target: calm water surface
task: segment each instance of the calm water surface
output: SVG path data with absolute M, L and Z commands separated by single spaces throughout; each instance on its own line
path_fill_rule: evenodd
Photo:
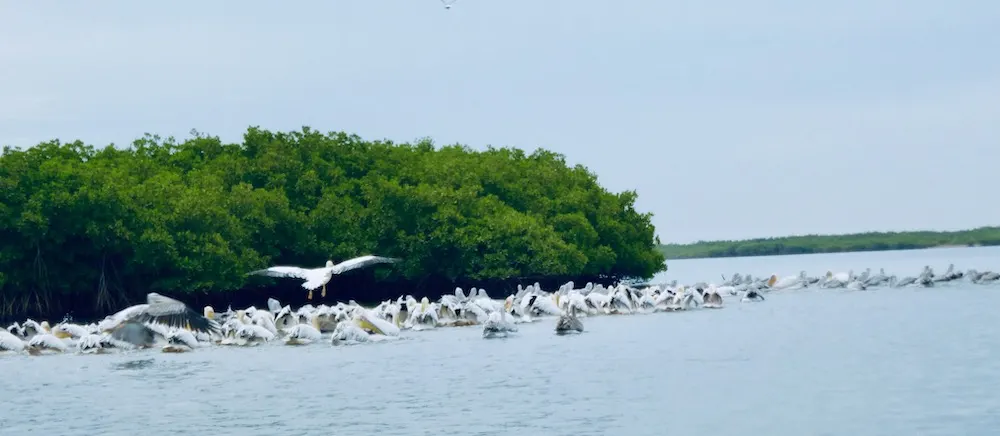
M 1000 324 L 995 316 L 1000 286 L 956 285 L 931 289 L 882 289 L 865 292 L 811 290 L 771 293 L 765 303 L 742 303 L 730 298 L 725 309 L 584 319 L 586 334 L 559 338 L 552 333 L 554 320 L 521 326 L 520 335 L 504 340 L 483 340 L 477 327 L 405 333 L 406 341 L 335 348 L 325 344 L 306 347 L 265 346 L 254 349 L 213 348 L 176 356 L 152 352 L 102 356 L 0 357 L 0 435 L 116 435 L 207 434 L 230 435 L 692 435 L 994 435 L 1000 427 Z M 713 279 L 724 273 L 785 274 L 885 267 L 888 273 L 915 274 L 927 263 L 940 272 L 951 262 L 958 267 L 1000 270 L 1000 249 L 941 249 L 920 251 L 675 261 L 666 277 L 685 281 Z

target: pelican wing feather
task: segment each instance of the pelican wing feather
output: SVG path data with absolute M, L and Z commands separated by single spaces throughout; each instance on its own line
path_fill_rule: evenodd
M 207 333 L 218 333 L 221 329 L 218 323 L 205 317 L 201 314 L 192 310 L 182 302 L 156 293 L 151 293 L 146 296 L 149 307 L 134 319 L 140 322 L 155 323 L 172 327 Z
M 376 264 L 395 263 L 402 259 L 397 258 L 377 256 L 373 255 L 367 255 L 347 260 L 338 264 L 334 265 L 332 270 L 333 274 L 340 274 L 347 271 L 362 268 Z
M 250 272 L 248 275 L 260 275 L 281 278 L 297 278 L 305 280 L 309 280 L 313 278 L 316 270 L 292 266 L 274 266 L 268 268 Z

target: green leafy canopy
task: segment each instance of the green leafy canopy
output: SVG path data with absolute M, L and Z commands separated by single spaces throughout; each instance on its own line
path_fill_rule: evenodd
M 651 215 L 635 211 L 636 192 L 611 193 L 599 186 L 595 175 L 582 166 L 568 167 L 563 156 L 542 149 L 529 154 L 517 149 L 494 147 L 481 152 L 457 145 L 436 148 L 430 140 L 399 144 L 386 141 L 368 141 L 343 132 L 322 133 L 308 128 L 290 132 L 272 132 L 252 126 L 239 144 L 225 144 L 218 138 L 196 132 L 184 142 L 147 135 L 125 148 L 96 148 L 81 142 L 50 141 L 23 150 L 6 147 L 0 157 L 0 287 L 4 314 L 30 305 L 53 308 L 65 296 L 92 295 L 100 305 L 110 306 L 138 292 L 208 292 L 237 289 L 247 284 L 246 272 L 275 264 L 319 266 L 327 259 L 341 260 L 370 253 L 404 258 L 386 279 L 417 280 L 427 275 L 472 279 L 500 279 L 547 275 L 647 278 L 664 268 L 664 257 L 655 244 Z

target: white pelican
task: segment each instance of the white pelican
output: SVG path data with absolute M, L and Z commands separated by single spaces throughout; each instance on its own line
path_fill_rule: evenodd
M 370 341 L 369 333 L 365 331 L 355 323 L 351 322 L 344 322 L 338 324 L 331 337 L 331 345 L 345 345 L 361 343 Z
M 167 343 L 161 350 L 162 352 L 173 353 L 188 352 L 199 346 L 199 344 L 193 333 L 189 331 L 180 329 L 175 329 L 166 335 Z
M 704 304 L 703 302 L 703 307 L 708 308 L 722 308 L 723 304 L 723 298 L 719 292 L 715 285 L 710 285 L 703 296 Z
M 561 316 L 558 320 L 555 329 L 556 333 L 560 335 L 571 333 L 583 333 L 583 324 L 576 316 L 576 306 L 570 306 L 569 311 Z
M 85 336 L 89 335 L 90 333 L 87 329 L 82 326 L 65 322 L 61 322 L 52 327 L 51 331 L 54 336 L 61 339 L 69 339 L 78 340 Z
M 285 341 L 285 345 L 306 345 L 321 340 L 322 337 L 320 331 L 316 328 L 308 324 L 298 324 L 287 330 Z
M 34 336 L 27 344 L 27 349 L 30 355 L 37 355 L 49 352 L 53 352 L 58 353 L 65 352 L 68 348 L 67 344 L 62 340 L 50 333 L 46 332 Z
M 366 255 L 335 264 L 331 260 L 327 260 L 325 267 L 310 269 L 292 266 L 276 266 L 248 273 L 248 275 L 260 275 L 276 277 L 298 278 L 306 281 L 301 286 L 309 290 L 307 299 L 312 299 L 313 290 L 322 286 L 321 298 L 326 296 L 326 285 L 334 274 L 340 274 L 347 271 L 382 263 L 392 263 L 399 262 L 399 258 L 384 257 L 372 255 Z
M 124 345 L 123 348 L 130 348 L 129 344 L 122 344 L 118 341 L 112 338 L 112 336 L 108 334 L 88 334 L 81 337 L 77 343 L 78 354 L 103 354 L 112 349 L 116 348 L 120 345 Z
M 743 297 L 742 296 L 741 302 L 764 301 L 764 298 L 758 290 L 752 288 L 747 290 Z
M 767 282 L 768 287 L 775 290 L 788 290 L 802 287 L 805 283 L 805 272 L 803 271 L 797 276 L 790 276 L 780 277 L 775 274 L 771 275 Z
M 335 329 L 331 338 L 332 345 L 353 344 L 364 342 L 380 341 L 392 339 L 399 339 L 399 328 L 390 322 L 380 318 L 366 309 L 362 309 L 355 313 L 350 321 L 340 322 Z
M 275 338 L 275 335 L 264 327 L 254 324 L 242 324 L 233 332 L 234 336 L 232 343 L 243 346 L 254 346 L 271 341 Z
M 12 333 L 5 330 L 0 330 L 0 352 L 9 351 L 18 353 L 24 351 L 25 345 L 23 341 Z
M 488 319 L 484 324 L 483 333 L 483 338 L 490 338 L 507 337 L 508 333 L 517 331 L 516 327 L 505 319 L 503 311 L 495 311 L 490 313 Z
M 437 310 L 429 301 L 428 297 L 422 297 L 418 306 L 409 312 L 409 317 L 403 325 L 407 327 L 418 331 L 429 328 L 433 328 L 437 326 L 439 319 Z

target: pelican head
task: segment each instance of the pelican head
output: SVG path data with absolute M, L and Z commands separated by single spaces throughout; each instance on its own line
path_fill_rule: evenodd
M 425 296 L 423 297 L 422 297 L 420 301 L 421 309 L 421 313 L 425 313 L 427 311 L 429 304 L 429 299 Z
M 203 314 L 205 318 L 210 319 L 214 319 L 215 317 L 215 312 L 213 307 L 211 306 L 205 306 L 203 310 Z
M 65 339 L 72 338 L 72 336 L 61 324 L 57 324 L 54 328 L 51 329 L 51 333 L 56 337 L 60 339 Z M 44 323 L 43 326 L 44 328 Z
M 325 266 L 327 268 L 332 268 L 334 265 L 333 261 L 331 260 L 327 260 Z
M 51 333 L 51 331 L 50 324 L 47 322 L 49 321 L 42 321 L 40 324 L 40 326 L 45 333 Z
M 509 295 L 505 300 L 504 307 L 504 311 L 510 313 L 512 310 L 513 306 L 514 296 L 513 295 Z

